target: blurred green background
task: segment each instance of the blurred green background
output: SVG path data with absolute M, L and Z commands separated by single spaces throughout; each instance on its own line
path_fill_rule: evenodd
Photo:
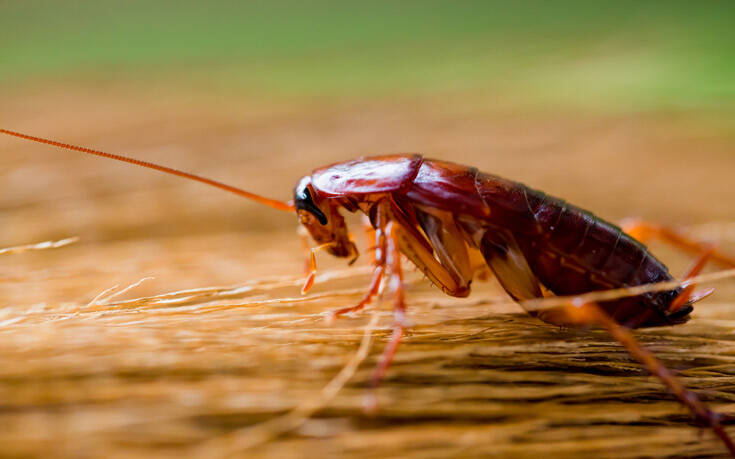
M 0 83 L 6 90 L 50 81 L 94 85 L 117 80 L 162 86 L 168 82 L 222 91 L 254 92 L 269 97 L 336 98 L 414 97 L 470 93 L 517 105 L 587 108 L 602 110 L 730 109 L 735 99 L 735 1 L 635 1 L 400 1 L 347 2 L 337 1 L 166 1 L 160 2 L 138 1 L 115 2 L 105 1 L 0 1 Z

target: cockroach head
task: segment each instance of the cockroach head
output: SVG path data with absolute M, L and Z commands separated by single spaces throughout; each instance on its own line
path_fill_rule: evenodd
M 312 196 L 311 181 L 309 177 L 302 178 L 294 189 L 294 203 L 296 211 L 299 215 L 303 215 L 302 212 L 307 212 L 315 217 L 321 225 L 326 225 L 328 221 L 327 217 L 315 203 Z
M 299 181 L 294 190 L 294 205 L 300 222 L 316 243 L 325 248 L 331 254 L 338 257 L 350 257 L 354 260 L 358 256 L 357 248 L 351 240 L 344 219 L 338 210 L 339 205 L 327 198 L 323 198 L 315 192 L 310 176 L 306 176 Z

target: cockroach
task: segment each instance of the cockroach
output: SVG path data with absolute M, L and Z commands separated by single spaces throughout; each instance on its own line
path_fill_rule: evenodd
M 340 210 L 364 213 L 375 238 L 374 271 L 365 295 L 356 305 L 332 311 L 332 318 L 363 309 L 377 295 L 385 279 L 393 297 L 395 326 L 373 374 L 371 385 L 375 387 L 386 372 L 407 326 L 401 256 L 405 256 L 436 286 L 449 296 L 467 297 L 479 267 L 489 268 L 509 296 L 520 303 L 547 295 L 574 296 L 600 290 L 628 287 L 674 280 L 666 266 L 649 252 L 643 241 L 655 236 L 699 256 L 687 277 L 698 274 L 708 260 L 735 268 L 735 259 L 706 244 L 688 238 L 668 228 L 644 223 L 629 223 L 624 230 L 576 206 L 525 185 L 458 164 L 425 158 L 417 153 L 366 157 L 318 168 L 297 182 L 291 203 L 271 199 L 223 183 L 156 164 L 2 129 L 0 133 L 46 144 L 121 161 L 202 182 L 280 210 L 295 213 L 300 223 L 317 245 L 310 253 L 310 273 L 302 291 L 306 292 L 314 282 L 316 251 L 323 249 L 337 257 L 354 259 L 359 255 Z M 711 292 L 695 293 L 693 285 L 597 302 L 574 299 L 561 306 L 528 312 L 545 322 L 564 327 L 603 327 L 655 376 L 690 410 L 698 423 L 711 427 L 735 458 L 735 445 L 721 424 L 721 415 L 712 411 L 634 338 L 629 329 L 678 325 L 689 320 L 695 302 Z

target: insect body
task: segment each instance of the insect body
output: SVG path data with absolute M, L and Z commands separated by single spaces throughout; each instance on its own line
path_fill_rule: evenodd
M 408 154 L 362 158 L 321 168 L 297 182 L 292 204 L 273 200 L 209 179 L 151 163 L 0 129 L 0 133 L 139 165 L 205 183 L 257 201 L 277 209 L 297 213 L 299 220 L 319 247 L 312 249 L 312 274 L 304 287 L 306 291 L 313 281 L 314 252 L 322 247 L 334 256 L 354 259 L 358 254 L 340 210 L 365 213 L 375 233 L 374 275 L 363 299 L 354 306 L 332 311 L 335 316 L 360 310 L 374 298 L 385 278 L 394 296 L 395 326 L 372 379 L 376 386 L 387 369 L 407 325 L 400 255 L 405 256 L 447 295 L 466 297 L 479 266 L 489 267 L 507 293 L 519 302 L 549 295 L 577 295 L 593 291 L 673 280 L 667 268 L 646 250 L 645 246 L 616 226 L 562 200 L 545 195 L 522 184 L 478 171 L 474 168 Z M 680 324 L 688 320 L 694 302 L 701 297 L 689 287 L 614 299 L 599 304 L 573 301 L 564 306 L 530 312 L 548 323 L 566 326 L 601 326 L 610 332 L 693 413 L 697 421 L 712 427 L 735 458 L 735 445 L 721 425 L 719 415 L 711 411 L 630 335 L 629 328 Z M 735 268 L 735 259 L 659 226 L 641 225 L 629 229 L 639 235 L 659 236 L 690 251 L 702 253 L 690 275 L 698 273 L 708 259 Z
M 508 294 L 518 301 L 542 296 L 541 286 L 558 295 L 574 295 L 592 291 L 664 281 L 673 279 L 665 266 L 649 253 L 646 247 L 615 226 L 577 207 L 516 182 L 480 172 L 476 169 L 442 161 L 425 159 L 417 154 L 361 159 L 319 169 L 299 182 L 295 192 L 295 203 L 302 222 L 319 244 L 330 244 L 330 253 L 339 256 L 353 256 L 354 252 L 338 209 L 361 210 L 370 216 L 373 226 L 377 229 L 376 212 L 387 212 L 387 219 L 400 223 L 404 233 L 398 244 L 402 252 L 448 295 L 465 296 L 469 294 L 473 272 L 467 269 L 473 251 L 481 254 Z M 685 322 L 693 308 L 689 302 L 673 312 L 668 308 L 682 289 L 615 300 L 602 305 L 607 313 L 618 322 L 629 327 L 668 325 Z M 557 325 L 567 325 L 562 316 L 547 312 L 540 315 L 541 319 Z

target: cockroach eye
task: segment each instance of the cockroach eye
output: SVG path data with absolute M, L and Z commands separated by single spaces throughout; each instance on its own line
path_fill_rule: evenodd
M 303 186 L 296 189 L 294 195 L 294 204 L 296 209 L 306 211 L 314 215 L 318 220 L 321 225 L 327 225 L 328 220 L 324 213 L 315 205 L 307 187 Z

